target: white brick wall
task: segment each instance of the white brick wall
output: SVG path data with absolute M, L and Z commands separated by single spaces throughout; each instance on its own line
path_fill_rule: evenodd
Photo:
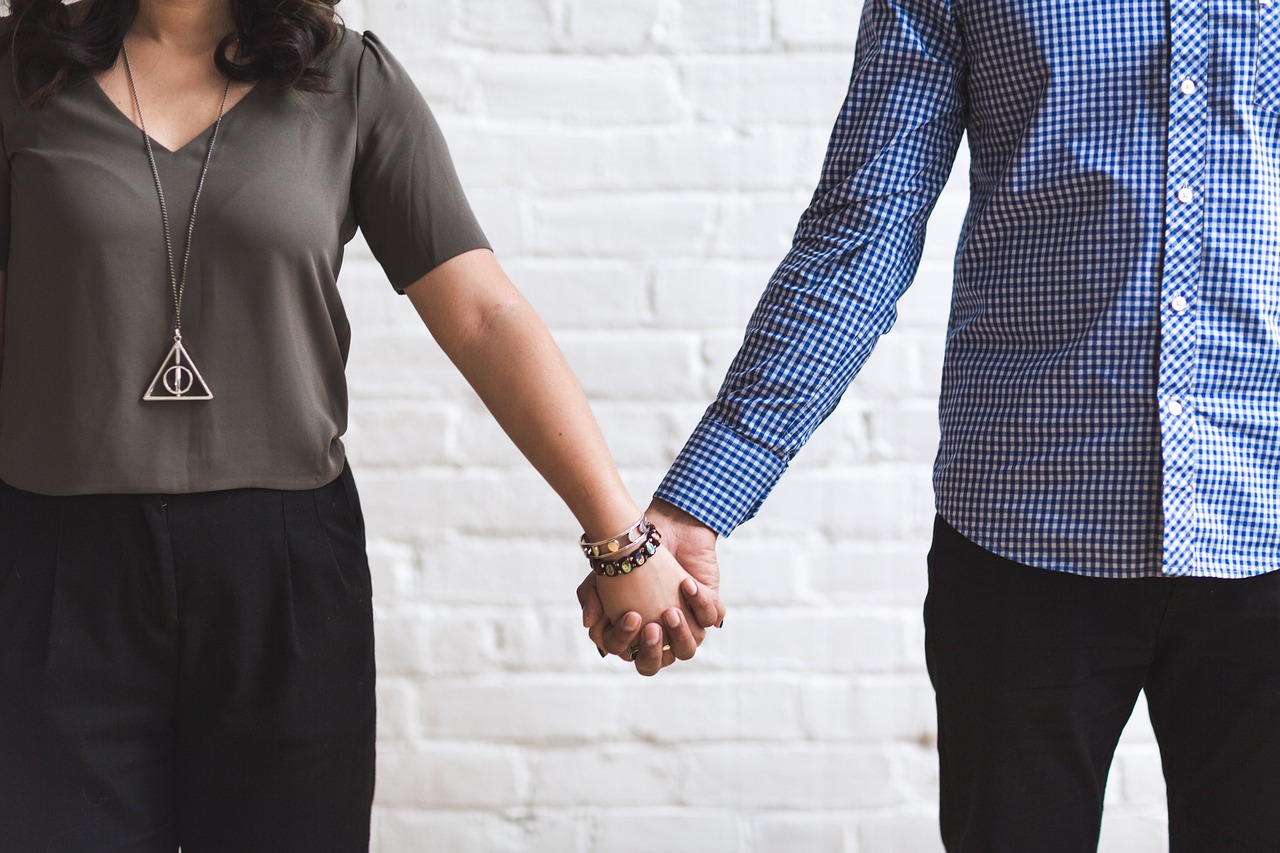
M 343 282 L 353 323 L 351 451 L 368 516 L 377 600 L 381 707 L 376 849 L 388 853 L 711 851 L 937 851 L 933 700 L 923 664 L 920 611 L 931 506 L 929 477 L 951 253 L 965 203 L 962 162 L 934 217 L 922 270 L 893 332 L 758 517 L 723 546 L 724 592 L 733 614 L 692 663 L 645 681 L 596 656 L 581 629 L 573 591 L 584 571 L 572 518 L 509 445 L 362 248 L 353 248 Z M 547 319 L 591 396 L 610 443 L 638 499 L 648 496 L 717 386 L 751 308 L 809 195 L 851 65 L 858 0 L 348 0 L 340 6 L 352 27 L 375 29 L 410 67 L 445 129 L 466 188 L 505 265 Z M 1141 705 L 1113 768 L 1102 849 L 1138 853 L 1166 850 L 1158 756 Z M 631 328 L 608 334 L 587 330 L 583 319 L 606 314 L 631 319 Z

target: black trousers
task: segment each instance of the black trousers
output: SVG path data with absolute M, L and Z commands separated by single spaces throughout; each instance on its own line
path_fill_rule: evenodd
M 19 853 L 162 853 L 255 853 L 259 851 L 367 851 L 374 778 L 374 670 L 370 581 L 358 497 L 348 469 L 335 482 L 311 491 L 238 490 L 171 496 L 146 495 L 38 496 L 0 484 L 0 851 Z
M 1098 579 L 1027 567 L 989 553 L 938 520 L 929 559 L 929 592 L 925 607 L 927 661 L 937 698 L 941 771 L 941 829 L 950 853 L 1073 853 L 1097 850 L 1105 783 L 1115 747 L 1140 691 L 1145 691 L 1166 779 L 1171 853 L 1280 852 L 1280 572 L 1239 580 L 1192 578 Z

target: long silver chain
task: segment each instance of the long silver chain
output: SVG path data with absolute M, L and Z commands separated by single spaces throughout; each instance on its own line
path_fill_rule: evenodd
M 221 122 L 224 116 L 232 80 L 227 80 L 194 198 L 188 227 L 180 277 L 176 271 L 169 215 L 150 135 L 147 131 L 127 49 L 122 42 L 122 53 L 127 78 L 138 119 L 160 204 L 168 262 L 168 267 L 174 305 L 174 325 L 175 339 L 181 340 L 181 312 L 192 242 L 198 207 L 209 169 Z

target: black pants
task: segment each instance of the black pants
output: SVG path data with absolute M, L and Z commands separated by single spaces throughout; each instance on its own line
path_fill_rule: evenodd
M 173 496 L 103 495 L 51 498 L 0 485 L 0 851 L 19 853 L 174 853 L 255 853 L 259 851 L 367 851 L 374 768 L 374 672 L 370 583 L 358 497 L 348 469 L 336 481 L 312 491 L 237 490 Z
M 929 560 L 930 589 L 925 607 L 927 661 L 937 697 L 941 770 L 941 824 L 944 843 L 950 853 L 1046 853 L 1096 850 L 1104 788 L 1114 749 L 1140 691 L 1145 690 L 1166 778 L 1171 853 L 1280 852 L 1280 571 L 1239 581 L 1196 578 L 1097 579 L 1022 566 L 978 548 L 939 519 Z

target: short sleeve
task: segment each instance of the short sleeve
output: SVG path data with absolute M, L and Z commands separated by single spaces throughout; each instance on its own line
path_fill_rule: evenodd
M 393 286 L 399 292 L 448 259 L 477 248 L 491 248 L 463 192 L 442 133 L 425 100 L 401 64 L 388 51 L 376 36 L 366 31 L 356 86 L 357 136 L 356 162 L 351 183 L 356 222 Z

